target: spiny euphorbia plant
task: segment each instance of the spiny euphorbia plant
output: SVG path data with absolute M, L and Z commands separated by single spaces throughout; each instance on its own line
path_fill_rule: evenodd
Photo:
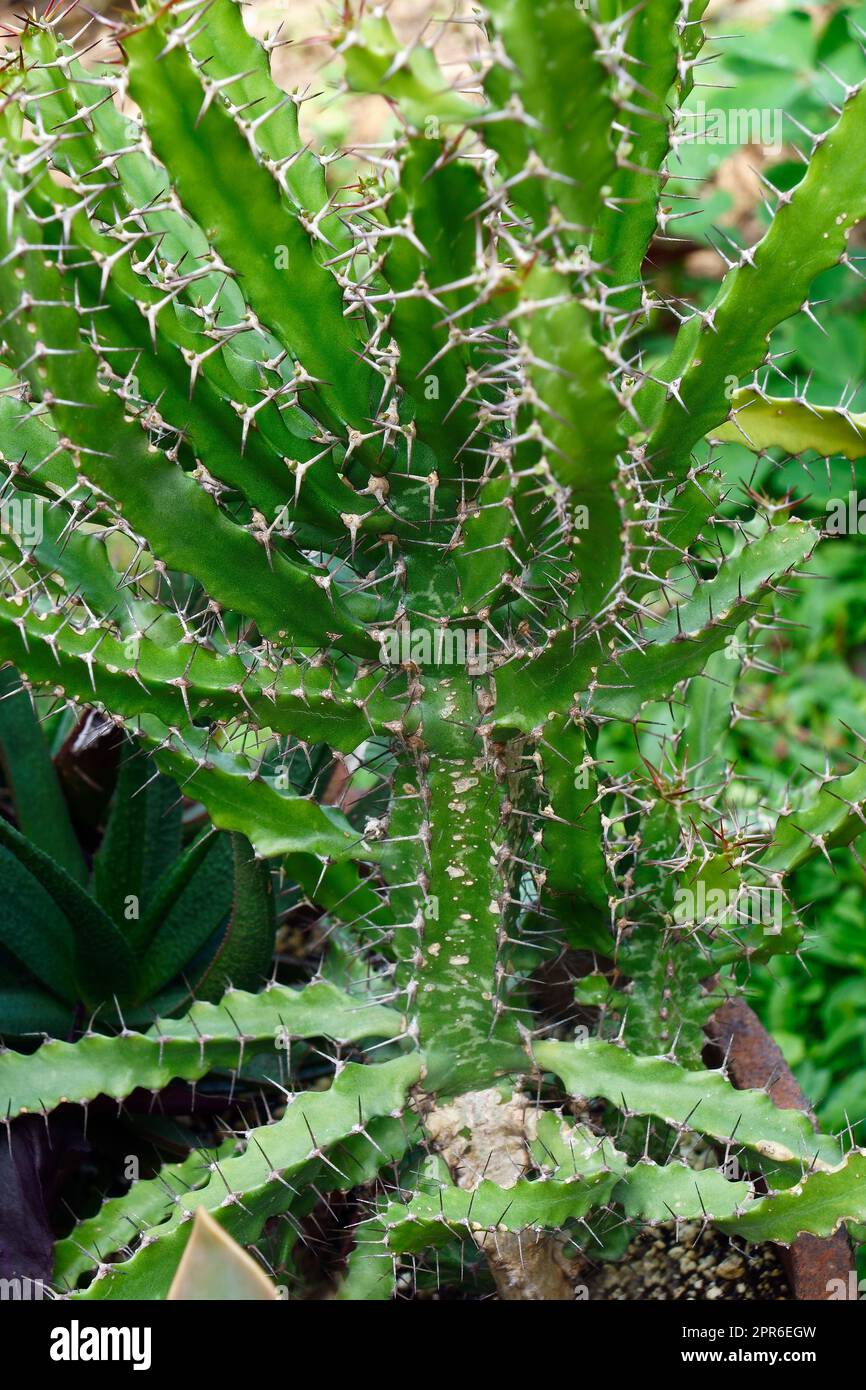
M 574 1297 L 581 1251 L 619 1226 L 697 1216 L 749 1239 L 782 1241 L 864 1217 L 866 1158 L 701 1063 L 702 1026 L 737 964 L 798 947 L 798 925 L 782 894 L 784 871 L 862 830 L 863 764 L 757 821 L 737 811 L 723 748 L 739 655 L 755 646 L 773 592 L 813 551 L 815 530 L 745 490 L 735 506 L 707 438 L 859 457 L 865 450 L 856 416 L 769 395 L 774 327 L 808 304 L 814 277 L 846 259 L 849 234 L 865 213 L 866 92 L 849 90 L 832 131 L 816 137 L 802 182 L 778 196 L 765 239 L 737 257 L 708 309 L 661 301 L 642 279 L 650 240 L 675 228 L 662 194 L 678 115 L 702 58 L 701 4 L 488 0 L 475 88 L 454 91 L 427 46 L 399 46 L 382 12 L 346 17 L 335 42 L 349 89 L 388 96 L 402 121 L 395 145 L 373 149 L 340 189 L 298 132 L 297 102 L 273 84 L 268 59 L 231 0 L 193 1 L 137 14 L 103 62 L 31 20 L 5 76 L 1 298 L 8 382 L 1 407 L 7 500 L 46 499 L 41 540 L 5 528 L 0 657 L 61 702 L 102 707 L 137 733 L 189 796 L 297 878 L 359 953 L 340 977 L 197 1004 L 183 1020 L 0 1056 L 9 1115 L 248 1066 L 260 1054 L 301 1037 L 343 1043 L 329 1089 L 271 1091 L 269 1118 L 205 1164 L 200 1154 L 113 1199 L 57 1248 L 59 1290 L 95 1273 L 83 1298 L 164 1298 L 200 1206 L 265 1259 L 274 1218 L 284 1218 L 283 1260 L 323 1192 L 355 1189 L 353 1249 L 337 1297 L 387 1298 L 401 1269 L 435 1246 L 455 1282 L 473 1262 L 488 1268 L 503 1298 Z M 290 793 L 281 758 L 287 738 L 326 744 L 367 778 L 351 815 Z M 612 773 L 604 753 L 614 730 L 631 723 L 640 742 L 649 703 L 675 703 L 670 735 L 642 777 Z M 553 1007 L 552 967 L 593 958 L 575 988 L 592 1026 L 573 1029 Z M 661 364 L 641 354 L 640 331 L 658 315 L 678 329 Z M 772 893 L 773 919 L 741 905 Z

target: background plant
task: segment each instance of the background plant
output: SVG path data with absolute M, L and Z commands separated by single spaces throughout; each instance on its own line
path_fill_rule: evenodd
M 728 919 L 672 920 L 672 890 L 782 888 L 783 874 L 859 833 L 860 765 L 774 798 L 771 817 L 744 798 L 723 754 L 735 671 L 770 624 L 768 600 L 812 554 L 818 532 L 784 501 L 746 489 L 705 437 L 764 456 L 774 445 L 859 456 L 861 433 L 849 402 L 822 410 L 779 387 L 772 334 L 808 302 L 817 275 L 853 265 L 847 236 L 861 217 L 862 95 L 850 90 L 834 131 L 815 141 L 793 128 L 812 164 L 800 183 L 781 188 L 766 240 L 738 258 L 711 305 L 641 287 L 668 150 L 668 109 L 688 99 L 702 48 L 699 11 L 660 2 L 635 14 L 505 2 L 488 5 L 489 51 L 472 92 L 454 92 L 427 48 L 402 50 L 378 13 L 348 23 L 336 44 L 350 88 L 384 92 L 398 107 L 406 132 L 353 187 L 333 190 L 228 0 L 151 15 L 121 38 L 125 67 L 84 67 L 50 30 L 30 25 L 6 87 L 5 355 L 19 382 L 5 397 L 7 488 L 48 498 L 46 538 L 25 552 L 8 541 L 0 654 L 61 702 L 102 706 L 137 730 L 160 768 L 263 856 L 275 857 L 352 941 L 336 983 L 229 996 L 142 1035 L 83 1039 L 1 1057 L 15 1112 L 184 1079 L 243 1070 L 279 1036 L 380 1043 L 366 1065 L 339 1062 L 329 1091 L 297 1089 L 280 1119 L 244 1130 L 239 1151 L 203 1169 L 201 1156 L 154 1188 L 135 1185 L 57 1251 L 57 1280 L 70 1284 L 100 1265 L 83 1297 L 165 1297 L 199 1204 L 260 1255 L 267 1222 L 287 1219 L 279 1260 L 291 1259 L 298 1223 L 322 1188 L 364 1188 L 388 1165 L 337 1296 L 387 1297 L 400 1259 L 432 1246 L 477 1246 L 502 1297 L 572 1297 L 586 1217 L 651 1222 L 704 1213 L 745 1238 L 786 1240 L 860 1216 L 862 1156 L 701 1067 L 702 1025 L 729 979 L 800 940 L 793 902 L 778 936 Z M 360 817 L 289 792 L 285 739 L 322 743 L 346 757 Z M 433 637 L 483 631 L 494 669 L 381 664 L 382 640 L 401 626 Z M 573 949 L 591 953 L 576 998 L 593 1012 L 594 1037 L 565 1042 L 567 1023 L 538 1003 L 545 970 Z M 768 1198 L 716 1166 L 692 1168 L 671 1153 L 689 1131 L 771 1180 Z M 127 1241 L 129 1212 L 150 1237 L 116 1265 L 103 1260 Z M 560 1112 L 565 1098 L 606 1101 L 606 1114 Z M 625 724 L 639 756 L 619 763 Z M 677 697 L 661 730 L 654 709 Z
M 146 1026 L 161 1014 L 174 1014 L 192 999 L 219 999 L 229 983 L 256 990 L 270 975 L 274 938 L 273 898 L 267 866 L 256 861 L 245 837 L 213 832 L 207 825 L 183 848 L 182 799 L 175 784 L 131 743 L 118 750 L 112 724 L 74 725 L 69 738 L 73 750 L 108 742 L 107 761 L 120 763 L 103 834 L 89 867 L 37 716 L 13 672 L 6 680 L 11 689 L 0 707 L 0 749 L 17 814 L 18 829 L 0 821 L 5 902 L 0 923 L 0 1031 L 6 1037 L 45 1034 L 65 1036 L 92 1011 L 97 1021 L 103 1005 L 111 1005 L 109 1026 Z M 63 742 L 64 726 L 54 735 Z

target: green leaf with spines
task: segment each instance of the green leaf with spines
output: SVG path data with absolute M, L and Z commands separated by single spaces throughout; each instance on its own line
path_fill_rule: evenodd
M 466 447 L 475 438 L 478 401 L 470 386 L 471 357 L 465 345 L 452 337 L 454 328 L 465 333 L 476 317 L 466 312 L 472 303 L 477 241 L 485 189 L 478 174 L 439 141 L 417 138 L 410 142 L 401 167 L 400 184 L 389 204 L 389 216 L 395 228 L 382 271 L 396 297 L 390 325 L 401 346 L 397 378 L 413 403 L 416 434 L 437 453 L 438 470 L 445 483 L 471 477 L 479 464 Z M 404 227 L 411 227 L 411 236 L 400 234 Z M 423 292 L 412 296 L 413 287 Z
M 826 457 L 840 456 L 852 461 L 866 456 L 866 416 L 840 407 L 819 406 L 798 398 L 772 397 L 751 387 L 735 391 L 731 399 L 730 418 L 709 430 L 709 438 L 722 442 L 739 444 L 755 452 L 778 448 L 791 455 L 813 452 Z
M 420 1057 L 414 1054 L 373 1066 L 345 1065 L 326 1092 L 298 1092 L 280 1120 L 248 1131 L 245 1153 L 225 1160 L 204 1187 L 185 1194 L 167 1220 L 147 1230 L 146 1237 L 126 1262 L 102 1268 L 87 1290 L 75 1299 L 164 1298 L 189 1236 L 194 1211 L 202 1205 L 242 1245 L 258 1238 L 266 1221 L 289 1208 L 296 1192 L 293 1184 L 309 1165 L 326 1153 L 341 1185 L 350 1187 L 365 1177 L 365 1166 L 374 1171 L 405 1150 L 405 1131 L 386 1119 L 402 1110 L 408 1090 L 420 1076 Z M 235 1194 L 235 1200 L 226 1201 L 227 1192 Z M 360 1159 L 351 1149 L 361 1149 Z
M 610 78 L 594 38 L 590 16 L 568 0 L 489 0 L 486 9 L 495 34 L 507 54 L 507 62 L 494 65 L 486 83 L 489 97 L 505 119 L 486 119 L 484 130 L 489 143 L 497 150 L 515 200 L 531 213 L 537 233 L 550 226 L 567 246 L 588 242 L 601 211 L 601 194 L 616 168 L 610 133 L 616 118 Z
M 134 1180 L 124 1195 L 106 1198 L 97 1214 L 78 1222 L 69 1235 L 55 1243 L 53 1281 L 64 1293 L 72 1290 L 82 1275 L 94 1271 L 97 1265 L 128 1248 L 143 1229 L 157 1224 L 169 1214 L 175 1198 L 208 1182 L 215 1162 L 220 1162 L 237 1150 L 236 1141 L 229 1140 L 217 1149 L 196 1148 L 180 1163 L 163 1165 L 155 1178 Z
M 242 760 L 208 742 L 191 728 L 183 736 L 173 735 L 152 719 L 140 721 L 158 766 L 175 779 L 186 795 L 202 801 L 216 827 L 245 834 L 261 857 L 298 853 L 313 854 L 335 860 L 370 856 L 373 852 L 340 811 L 276 787 L 274 780 L 259 775 Z
M 590 1179 L 519 1181 L 506 1189 L 487 1179 L 471 1190 L 445 1184 L 437 1194 L 418 1194 L 407 1203 L 388 1206 L 373 1227 L 374 1236 L 382 1228 L 385 1236 L 385 1251 L 394 1254 L 411 1254 L 452 1241 L 455 1235 L 483 1242 L 485 1233 L 490 1232 L 491 1244 L 497 1231 L 558 1230 L 572 1220 L 581 1220 L 592 1210 L 607 1203 L 616 1181 L 616 1174 L 600 1172 Z
M 754 1196 L 751 1185 L 743 1181 L 730 1181 L 718 1168 L 694 1169 L 684 1162 L 672 1162 L 662 1166 L 647 1160 L 632 1166 L 613 1190 L 611 1202 L 621 1205 L 627 1218 L 637 1218 L 648 1224 L 711 1219 L 716 1222 L 733 1215 Z
M 339 35 L 352 86 L 381 86 L 420 139 L 329 201 L 323 166 L 298 140 L 296 101 L 284 101 L 232 0 L 212 6 L 148 7 L 125 40 L 142 121 L 113 100 L 118 70 L 78 59 L 46 26 L 28 25 L 23 64 L 8 74 L 5 154 L 13 222 L 0 277 L 9 358 L 23 379 L 12 410 L 0 410 L 0 451 L 17 492 L 64 497 L 35 552 L 3 535 L 3 656 L 61 701 L 102 705 L 140 730 L 180 789 L 261 854 L 278 854 L 322 912 L 324 937 L 344 917 L 366 963 L 390 962 L 373 989 L 357 976 L 358 1004 L 378 1009 L 377 989 L 407 1002 L 398 1033 L 422 1039 L 429 1093 L 486 1085 L 530 1066 L 515 1024 L 537 1003 L 529 984 L 566 941 L 615 959 L 627 982 L 625 1036 L 651 1055 L 601 1052 L 581 1090 L 604 1083 L 609 1106 L 644 1104 L 665 1125 L 709 1126 L 711 1139 L 741 1109 L 750 1147 L 793 1177 L 810 1162 L 809 1136 L 762 1097 L 733 1091 L 717 1074 L 669 1067 L 659 1005 L 679 942 L 663 932 L 671 879 L 640 899 L 640 923 L 623 922 L 622 879 L 699 856 L 678 836 L 675 856 L 642 837 L 629 797 L 679 804 L 683 824 L 725 829 L 728 810 L 693 765 L 722 766 L 712 746 L 730 692 L 702 699 L 738 626 L 808 552 L 801 523 L 777 527 L 732 555 L 718 520 L 724 481 L 690 451 L 744 405 L 723 374 L 751 375 L 767 352 L 764 335 L 816 268 L 834 263 L 859 204 L 844 207 L 861 138 L 856 96 L 795 193 L 763 245 L 725 282 L 712 329 L 686 323 L 659 387 L 633 359 L 641 261 L 654 218 L 667 103 L 686 99 L 701 41 L 700 0 L 683 7 L 673 45 L 668 0 L 634 11 L 604 0 L 590 18 L 566 0 L 492 2 L 486 97 L 453 92 L 431 53 L 398 43 L 381 17 Z M 288 1195 L 263 1159 L 224 1208 L 235 1236 L 256 1241 L 269 1214 L 310 1215 L 310 1189 L 372 1180 L 382 1158 L 360 1132 L 303 1161 L 293 1149 Z M 679 691 L 693 712 L 689 727 L 673 712 L 671 787 L 609 777 L 575 788 L 547 745 L 584 737 L 594 765 L 608 720 L 646 722 Z M 825 784 L 814 807 L 790 797 L 773 847 L 727 851 L 716 866 L 760 876 L 855 835 L 860 789 Z M 304 796 L 282 796 L 273 775 L 281 737 L 314 739 L 352 756 L 345 816 Z M 453 623 L 485 629 L 495 655 L 478 675 L 421 656 L 401 670 L 376 665 L 382 634 L 404 621 L 424 636 Z M 731 1209 L 723 1178 L 639 1163 L 624 1199 L 636 1216 Z M 185 1240 L 182 1204 L 173 1202 L 161 1235 L 100 1284 L 163 1297 Z M 854 447 L 844 410 L 805 422 L 800 399 L 787 407 L 783 444 Z M 234 1039 L 170 1041 L 183 1075 L 245 1068 Z M 426 335 L 444 352 L 448 405 L 417 398 Z M 119 1069 L 86 1037 L 80 1055 L 122 1090 Z M 741 933 L 731 948 L 754 957 L 791 941 Z M 688 1049 L 710 998 L 695 973 Z M 282 228 L 300 279 L 278 268 L 271 243 Z M 215 1171 L 201 1202 L 223 1213 L 226 1188 Z M 568 830 L 593 822 L 582 844 L 570 861 Z M 105 1040 L 121 1059 L 141 1046 L 124 1036 Z M 14 1063 L 34 1076 L 46 1062 L 41 1050 Z M 287 527 L 268 531 L 285 485 Z M 320 379 L 292 388 L 295 359 Z M 438 1198 L 404 1167 L 405 1191 Z M 405 1153 L 389 1113 L 387 1152 Z M 729 948 L 708 939 L 707 970 Z M 696 1114 L 679 1112 L 703 1085 Z M 249 1073 L 273 1070 L 259 1053 Z M 466 388 L 467 410 L 447 411 Z
M 337 35 L 337 50 L 341 57 L 345 78 L 350 90 L 380 95 L 396 103 L 405 119 L 417 130 L 428 130 L 430 121 L 465 124 L 476 114 L 477 108 L 452 88 L 442 71 L 432 50 L 423 46 L 412 47 L 408 52 L 403 51 L 386 14 L 376 12 L 366 15 L 344 35 Z
M 642 641 L 623 646 L 612 660 L 600 661 L 597 639 L 575 640 L 575 630 L 566 627 L 554 635 L 545 650 L 530 660 L 515 660 L 497 670 L 496 723 L 528 732 L 543 726 L 560 707 L 579 701 L 585 712 L 606 718 L 633 719 L 648 702 L 671 698 L 679 682 L 700 674 L 714 653 L 732 645 L 737 628 L 771 589 L 771 581 L 789 572 L 810 554 L 819 537 L 810 524 L 793 520 L 768 528 L 736 555 L 724 561 L 714 579 L 696 582 L 690 593 L 672 604 L 654 624 L 643 625 Z
M 126 417 L 122 402 L 101 384 L 92 356 L 81 340 L 79 310 L 68 298 L 57 266 L 40 254 L 41 232 L 20 201 L 13 224 L 0 239 L 0 248 L 9 261 L 0 277 L 0 301 L 8 312 L 5 331 L 12 356 L 38 393 L 55 386 L 52 417 L 64 433 L 80 477 L 111 493 L 127 521 L 147 534 L 159 557 L 171 566 L 196 574 L 218 598 L 256 615 L 264 631 L 289 637 L 285 627 L 285 604 L 292 595 L 303 597 L 301 626 L 293 636 L 317 642 L 335 621 L 334 634 L 342 627 L 340 598 L 327 594 L 327 576 L 316 576 L 315 570 L 266 551 L 252 536 L 230 521 L 208 493 L 151 444 L 141 422 Z M 372 645 L 352 618 L 347 620 L 347 648 L 368 651 Z M 33 300 L 21 302 L 11 260 L 28 280 Z M 41 346 L 33 357 L 31 337 L 21 316 L 38 336 Z M 107 440 L 112 442 L 112 452 L 102 448 Z
M 594 1038 L 578 1043 L 536 1043 L 532 1051 L 538 1065 L 559 1075 L 571 1095 L 589 1099 L 599 1096 L 631 1113 L 656 1116 L 675 1128 L 688 1129 L 725 1143 L 732 1141 L 778 1163 L 801 1163 L 805 1170 L 812 1166 L 828 1168 L 839 1162 L 840 1147 L 830 1137 L 816 1135 L 807 1116 L 799 1110 L 778 1110 L 764 1091 L 737 1091 L 719 1071 L 688 1071 L 662 1057 L 636 1057 L 623 1047 Z
M 353 324 L 343 316 L 341 292 L 331 272 L 323 268 L 306 229 L 281 194 L 278 181 L 254 157 L 219 95 L 210 100 L 179 38 L 183 33 L 162 16 L 127 36 L 124 44 L 129 63 L 130 91 L 140 108 L 155 152 L 169 170 L 184 205 L 213 234 L 213 243 L 230 267 L 243 277 L 244 291 L 260 320 L 276 333 L 314 381 L 328 421 L 343 421 L 356 431 L 368 425 L 373 385 Z M 258 211 L 252 225 L 236 196 L 239 186 Z M 344 365 L 338 381 L 333 379 L 333 354 L 338 352 Z M 285 250 L 289 270 L 276 268 L 281 247 Z M 201 156 L 202 146 L 211 152 L 206 163 Z
M 855 172 L 866 145 L 866 88 L 849 91 L 837 125 L 817 141 L 808 169 L 795 190 L 781 198 L 767 234 L 727 275 L 710 309 L 684 323 L 661 375 L 667 386 L 650 383 L 637 398 L 638 406 L 650 427 L 648 446 L 657 474 L 681 481 L 688 470 L 691 450 L 698 441 L 727 419 L 730 401 L 725 389 L 732 380 L 735 385 L 763 364 L 773 329 L 803 307 L 815 277 L 844 258 L 851 230 L 866 214 L 866 194 Z
M 527 348 L 527 373 L 544 445 L 544 459 L 554 480 L 571 490 L 570 499 L 576 507 L 573 537 L 574 562 L 580 574 L 581 594 L 588 613 L 596 613 L 612 598 L 619 580 L 623 563 L 623 519 L 614 486 L 619 477 L 618 452 L 626 443 L 618 432 L 619 404 L 608 380 L 608 365 L 594 337 L 592 311 L 587 305 L 589 294 L 573 274 L 535 264 L 524 285 L 516 328 Z M 585 426 L 590 418 L 593 423 L 591 433 Z
M 599 212 L 599 224 L 592 242 L 592 257 L 600 266 L 600 277 L 612 289 L 611 302 L 618 315 L 641 306 L 641 269 L 657 224 L 659 194 L 663 183 L 662 166 L 669 147 L 669 94 L 680 69 L 682 0 L 650 0 L 623 20 L 619 66 L 620 81 L 615 89 L 622 128 L 616 168 Z
M 734 1216 L 719 1221 L 720 1228 L 729 1234 L 741 1236 L 754 1244 L 768 1241 L 789 1246 L 803 1233 L 825 1238 L 835 1233 L 846 1222 L 862 1222 L 866 1216 L 866 1152 L 858 1149 L 851 1151 L 839 1165 L 829 1170 L 809 1173 L 795 1186 L 758 1199 Z
M 363 697 L 373 694 L 373 682 L 365 682 L 350 690 L 342 690 L 327 667 L 283 662 L 277 671 L 268 665 L 248 666 L 240 656 L 215 653 L 198 644 L 192 649 L 139 635 L 116 638 L 105 628 L 84 622 L 76 626 L 62 613 L 46 607 L 28 609 L 21 600 L 2 598 L 0 602 L 0 660 L 14 662 L 28 680 L 54 687 L 81 704 L 102 704 L 131 720 L 137 716 L 158 717 L 168 726 L 182 726 L 189 720 L 229 719 L 251 712 L 263 728 L 324 741 L 343 751 L 353 751 L 370 732 L 372 720 Z M 382 717 L 384 701 L 373 701 L 373 712 Z
M 9 1051 L 0 1053 L 0 1070 L 9 1116 L 52 1109 L 63 1103 L 85 1103 L 102 1094 L 120 1100 L 139 1087 L 158 1092 L 176 1078 L 194 1081 L 212 1070 L 235 1070 L 254 1053 L 283 1048 L 294 1037 L 328 1037 L 347 1042 L 376 1037 L 396 1038 L 405 1030 L 402 1015 L 379 1005 L 355 1001 L 334 986 L 320 980 L 301 990 L 272 985 L 257 995 L 229 988 L 218 1004 L 196 1003 L 181 1019 L 158 1020 L 146 1033 L 123 1032 L 113 1037 L 91 1032 L 73 1044 L 52 1038 L 30 1056 Z

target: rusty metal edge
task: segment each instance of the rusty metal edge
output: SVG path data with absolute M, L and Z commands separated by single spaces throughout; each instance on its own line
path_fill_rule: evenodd
M 731 999 L 722 1004 L 713 1014 L 705 1029 L 709 1041 L 727 1060 L 728 1074 L 738 1089 L 765 1089 L 778 1108 L 800 1110 L 806 1113 L 817 1130 L 817 1123 L 810 1104 L 776 1044 L 753 1011 L 743 1000 Z M 799 1301 L 824 1301 L 830 1298 L 830 1280 L 842 1279 L 847 1289 L 849 1274 L 855 1269 L 853 1251 L 844 1228 L 832 1236 L 821 1238 L 810 1235 L 800 1235 L 790 1247 L 780 1247 L 781 1258 L 794 1298 Z

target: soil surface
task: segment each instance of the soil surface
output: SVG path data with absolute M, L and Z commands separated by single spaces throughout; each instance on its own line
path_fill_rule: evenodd
M 773 1245 L 739 1247 L 728 1238 L 699 1223 L 679 1224 L 679 1231 L 671 1224 L 646 1230 L 636 1237 L 622 1262 L 595 1266 L 584 1279 L 590 1300 L 621 1301 L 661 1300 L 670 1301 L 791 1301 L 791 1295 L 777 1249 Z

